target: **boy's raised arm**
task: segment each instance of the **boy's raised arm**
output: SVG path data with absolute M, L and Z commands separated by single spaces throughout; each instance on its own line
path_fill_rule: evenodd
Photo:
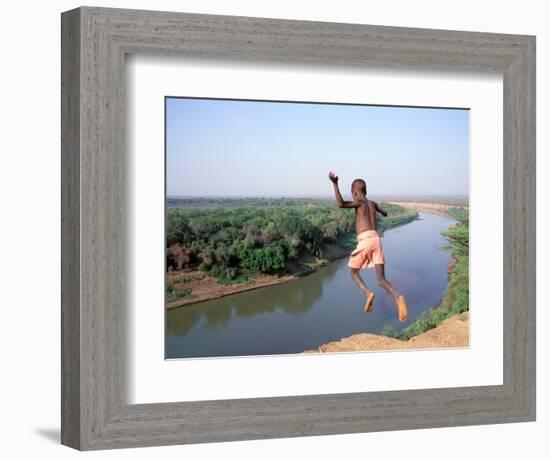
M 359 205 L 359 203 L 352 201 L 345 201 L 342 196 L 339 189 L 338 182 L 338 177 L 335 173 L 331 171 L 328 176 L 333 185 L 336 201 L 339 208 L 357 208 Z

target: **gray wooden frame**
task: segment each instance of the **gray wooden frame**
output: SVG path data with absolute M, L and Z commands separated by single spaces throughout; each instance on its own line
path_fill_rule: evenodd
M 527 421 L 535 421 L 535 37 L 527 36 L 303 21 L 82 7 L 62 14 L 62 368 L 62 443 L 81 450 L 316 435 Z M 125 241 L 126 175 L 124 58 L 127 53 L 147 53 L 314 64 L 369 65 L 410 68 L 495 72 L 504 75 L 504 370 L 503 385 L 376 392 L 150 404 L 128 404 L 125 395 L 125 306 L 126 302 Z

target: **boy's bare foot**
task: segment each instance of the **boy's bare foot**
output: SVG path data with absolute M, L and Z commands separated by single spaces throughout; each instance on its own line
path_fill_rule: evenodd
M 397 299 L 398 317 L 399 321 L 402 322 L 406 321 L 408 318 L 408 309 L 407 304 L 403 295 L 399 295 Z
M 373 292 L 369 292 L 371 293 L 368 293 L 366 302 L 364 310 L 365 310 L 365 313 L 369 313 L 371 312 L 373 308 L 373 304 L 375 296 Z

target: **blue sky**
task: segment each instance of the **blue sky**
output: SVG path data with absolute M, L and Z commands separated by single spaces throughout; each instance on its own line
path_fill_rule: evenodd
M 367 181 L 368 194 L 389 196 L 442 195 L 467 196 L 469 187 L 469 114 L 468 110 L 268 102 L 167 98 L 166 103 L 166 142 L 167 196 L 332 196 L 332 188 L 327 176 L 330 169 L 339 174 L 342 193 L 348 195 L 351 182 L 359 176 Z

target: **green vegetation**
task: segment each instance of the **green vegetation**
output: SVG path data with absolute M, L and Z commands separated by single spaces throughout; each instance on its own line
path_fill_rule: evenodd
M 293 263 L 306 259 L 321 261 L 326 258 L 330 245 L 346 248 L 354 246 L 354 211 L 338 209 L 333 201 L 314 199 L 275 199 L 247 198 L 243 199 L 172 199 L 169 203 L 166 224 L 167 262 L 168 270 L 199 270 L 215 277 L 223 284 L 248 282 L 261 273 L 282 274 L 288 272 Z M 379 220 L 379 230 L 383 230 L 410 222 L 417 217 L 417 212 L 393 205 L 382 205 L 388 213 L 388 217 Z
M 187 288 L 178 288 L 172 284 L 166 284 L 166 301 L 171 302 L 179 299 L 192 297 L 192 293 L 191 289 Z
M 447 211 L 450 216 L 457 220 L 456 224 L 442 234 L 450 241 L 448 246 L 456 262 L 454 269 L 450 276 L 450 280 L 440 305 L 424 312 L 412 324 L 398 332 L 393 327 L 389 326 L 384 329 L 383 334 L 387 336 L 407 340 L 437 326 L 447 318 L 469 310 L 469 210 L 462 208 L 452 208 Z

